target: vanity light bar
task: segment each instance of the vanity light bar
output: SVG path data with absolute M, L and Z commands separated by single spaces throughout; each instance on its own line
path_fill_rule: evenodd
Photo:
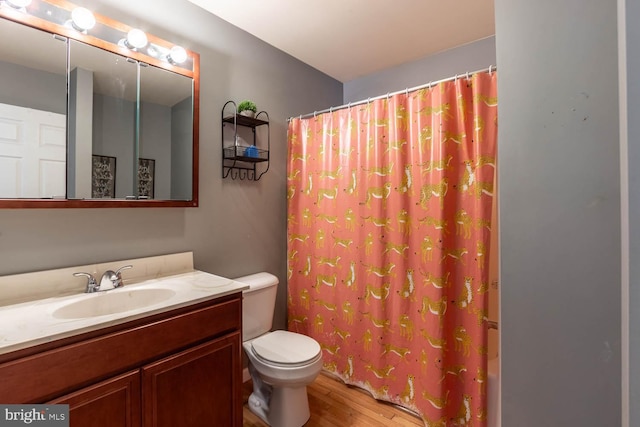
M 129 31 L 125 39 L 123 39 L 123 44 L 128 48 L 132 50 L 138 50 L 144 48 L 148 43 L 148 39 L 146 34 L 140 29 L 134 28 Z
M 96 21 L 95 17 L 91 11 L 83 7 L 77 7 L 71 11 L 71 23 L 73 27 L 77 30 L 86 34 L 87 31 L 95 27 Z
M 144 62 L 148 61 L 164 68 L 176 67 L 190 72 L 194 71 L 193 57 L 184 48 L 147 34 L 142 29 L 132 28 L 103 16 L 96 15 L 86 8 L 77 6 L 65 0 L 0 0 L 0 16 L 28 24 L 33 19 L 53 25 L 52 32 L 82 41 L 86 41 L 87 36 L 110 44 L 114 46 L 106 49 L 114 52 L 129 55 Z M 123 48 L 129 52 L 124 53 Z
M 30 4 L 32 0 L 5 0 L 6 4 L 17 9 L 22 9 L 29 5 Z

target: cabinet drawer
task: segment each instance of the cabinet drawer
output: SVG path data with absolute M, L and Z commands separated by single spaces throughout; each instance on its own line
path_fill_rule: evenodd
M 61 347 L 1 364 L 0 369 L 0 402 L 7 404 L 12 403 L 36 403 L 53 398 L 153 361 L 189 346 L 231 331 L 239 330 L 241 326 L 241 293 L 236 298 L 177 315 L 168 313 L 166 318 Z

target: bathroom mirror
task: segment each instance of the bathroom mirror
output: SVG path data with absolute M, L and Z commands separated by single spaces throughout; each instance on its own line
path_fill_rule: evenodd
M 35 0 L 20 11 L 0 1 L 0 37 L 6 41 L 0 45 L 0 135 L 0 208 L 121 207 L 197 207 L 199 80 L 199 56 L 194 52 L 182 50 L 185 61 L 175 62 L 171 56 L 173 44 L 149 35 L 146 46 L 135 48 L 124 42 L 131 28 L 99 15 L 95 15 L 96 25 L 92 30 L 80 31 L 68 22 L 75 6 L 63 0 Z M 22 139 L 30 140 L 31 147 L 24 145 Z
M 4 41 L 0 45 L 0 118 L 0 199 L 58 197 L 65 198 L 66 150 L 66 112 L 67 108 L 66 77 L 66 41 L 56 39 L 49 33 L 0 18 L 0 38 Z

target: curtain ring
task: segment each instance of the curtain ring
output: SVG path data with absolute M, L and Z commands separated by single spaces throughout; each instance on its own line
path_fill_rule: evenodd
M 351 107 L 351 103 L 350 101 L 347 105 L 347 109 L 350 109 Z
M 492 73 L 492 67 L 494 66 L 490 65 L 489 70 L 489 75 L 493 74 Z
M 313 115 L 314 113 L 314 118 L 317 118 L 317 111 L 314 111 Z
M 409 90 L 407 87 L 405 90 L 405 94 L 408 98 L 409 94 Z
M 371 102 L 371 98 L 369 97 L 367 101 L 368 104 L 372 103 Z
M 334 107 L 330 107 L 329 110 L 330 115 L 332 112 L 332 108 Z
M 466 79 L 469 80 L 470 76 L 469 77 L 469 73 L 467 70 L 466 75 Z
M 390 94 L 388 91 L 387 96 L 387 100 L 391 99 L 390 98 Z
M 302 120 L 302 115 L 301 116 L 300 114 L 299 119 Z

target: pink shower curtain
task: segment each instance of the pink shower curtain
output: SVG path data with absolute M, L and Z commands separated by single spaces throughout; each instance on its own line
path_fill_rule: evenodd
M 304 119 L 292 119 L 289 125 L 288 202 L 288 329 L 314 337 L 321 345 L 325 370 L 372 393 L 377 398 L 403 406 L 421 414 L 427 426 L 486 425 L 487 337 L 486 333 L 489 247 L 497 133 L 497 76 L 495 71 L 442 83 L 433 87 L 400 94 Z

